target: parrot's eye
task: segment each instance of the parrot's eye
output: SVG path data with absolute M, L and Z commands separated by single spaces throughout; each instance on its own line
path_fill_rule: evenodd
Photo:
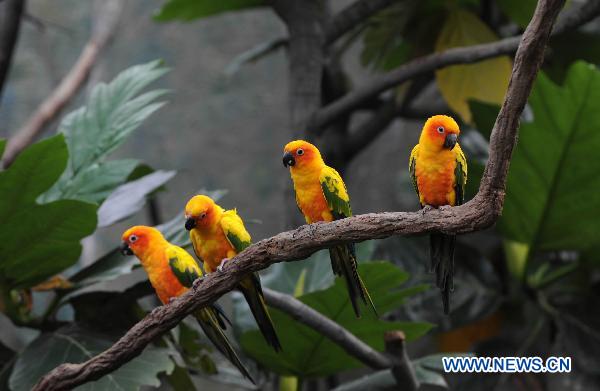
M 132 243 L 136 242 L 138 239 L 139 238 L 135 235 L 131 235 L 129 238 L 129 242 Z
M 444 133 L 445 130 L 443 126 L 439 126 L 437 129 L 438 133 Z
M 303 148 L 302 150 L 301 148 L 296 151 L 297 155 L 299 155 L 299 156 L 304 154 Z
M 199 217 L 201 219 L 205 218 L 206 216 L 206 212 L 204 212 L 200 214 Z

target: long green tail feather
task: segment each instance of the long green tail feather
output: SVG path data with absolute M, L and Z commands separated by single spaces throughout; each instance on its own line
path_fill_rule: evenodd
M 282 350 L 282 348 L 276 332 L 274 326 L 273 322 L 269 314 L 263 294 L 258 275 L 254 273 L 245 278 L 239 285 L 240 290 L 244 296 L 255 319 L 259 328 L 267 343 L 274 348 L 277 352 Z
M 218 317 L 216 310 L 211 307 L 206 307 L 199 310 L 194 314 L 199 324 L 206 335 L 220 352 L 246 377 L 255 385 L 255 382 L 241 361 L 226 335 L 220 325 L 217 317 Z
M 357 298 L 360 296 L 365 305 L 370 305 L 377 317 L 378 314 L 376 309 L 366 287 L 359 274 L 357 268 L 357 261 L 353 244 L 336 246 L 329 249 L 333 272 L 337 275 L 345 279 L 348 292 L 351 303 L 356 316 L 360 319 L 360 310 Z
M 454 288 L 453 276 L 454 272 L 454 252 L 456 239 L 456 235 L 450 235 L 435 233 L 430 235 L 430 254 L 431 262 L 430 271 L 436 273 L 436 285 L 441 291 L 444 313 L 448 314 L 450 310 L 450 293 Z

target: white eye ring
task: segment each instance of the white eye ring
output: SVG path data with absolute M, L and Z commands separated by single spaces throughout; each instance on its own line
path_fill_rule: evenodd
M 139 238 L 135 235 L 131 235 L 129 238 L 129 241 L 132 243 L 136 242 L 138 239 Z
M 443 126 L 439 126 L 437 129 L 438 133 L 444 133 L 445 130 Z
M 303 149 L 299 148 L 296 152 L 299 156 L 304 154 L 304 153 Z
M 204 212 L 199 215 L 200 219 L 204 219 L 202 218 L 206 217 L 206 212 Z

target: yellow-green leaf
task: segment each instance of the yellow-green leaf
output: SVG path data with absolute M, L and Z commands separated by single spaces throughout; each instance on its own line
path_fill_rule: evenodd
M 506 55 L 473 64 L 452 66 L 436 71 L 436 79 L 439 90 L 451 109 L 460 115 L 465 122 L 471 123 L 471 114 L 467 100 L 472 99 L 492 103 L 502 103 L 508 84 L 512 65 L 510 60 Z M 454 47 L 476 45 L 497 40 L 495 33 L 489 28 L 473 13 L 463 10 L 454 10 L 449 14 L 437 40 L 435 48 L 436 53 Z

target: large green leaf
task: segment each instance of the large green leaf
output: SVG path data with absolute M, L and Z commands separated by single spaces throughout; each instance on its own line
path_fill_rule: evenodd
M 600 150 L 600 113 L 596 105 L 600 98 L 600 73 L 596 67 L 580 61 L 569 69 L 563 87 L 556 85 L 544 74 L 539 75 L 529 100 L 534 122 L 522 123 L 518 142 L 513 155 L 507 183 L 507 191 L 503 213 L 499 226 L 508 239 L 527 244 L 532 254 L 539 250 L 585 250 L 598 242 L 600 203 L 600 177 L 600 160 L 595 158 Z
M 67 159 L 67 149 L 63 136 L 59 135 L 35 144 L 23 151 L 8 169 L 0 173 L 0 219 L 2 223 L 0 249 L 0 280 L 9 287 L 21 287 L 34 285 L 72 265 L 77 261 L 81 251 L 80 240 L 93 232 L 96 226 L 96 206 L 76 200 L 61 200 L 39 205 L 35 200 L 59 178 L 65 167 Z
M 51 333 L 43 334 L 33 342 L 20 354 L 12 372 L 9 383 L 12 391 L 30 390 L 41 377 L 57 366 L 65 362 L 78 363 L 89 359 L 111 346 L 114 341 L 104 336 L 92 334 L 76 327 L 70 327 Z M 174 368 L 174 364 L 170 357 L 168 349 L 148 347 L 141 355 L 124 365 L 119 369 L 95 381 L 76 388 L 81 391 L 86 390 L 137 390 L 144 385 L 157 387 L 161 384 L 156 375 L 163 373 L 171 373 Z
M 505 95 L 512 67 L 510 60 L 507 56 L 503 56 L 467 65 L 455 65 L 436 71 L 436 81 L 441 93 L 451 109 L 458 113 L 465 122 L 471 123 L 471 114 L 468 104 L 470 98 L 492 103 L 501 103 Z M 476 45 L 497 40 L 495 33 L 488 27 L 474 14 L 468 11 L 458 9 L 450 12 L 439 35 L 435 49 L 437 53 L 453 47 Z
M 262 365 L 280 374 L 298 376 L 304 378 L 327 376 L 343 370 L 360 367 L 361 363 L 346 353 L 342 348 L 312 329 L 299 323 L 280 311 L 272 309 L 271 314 L 284 350 L 278 354 L 266 344 L 258 331 L 248 331 L 241 336 L 241 344 L 244 350 Z M 344 282 L 338 278 L 333 286 L 325 290 L 309 293 L 298 298 L 303 302 L 341 325 L 366 343 L 380 351 L 384 348 L 383 336 L 386 330 L 403 330 L 409 340 L 415 339 L 428 331 L 432 326 L 427 323 L 399 322 L 389 322 L 377 319 L 373 313 L 365 307 L 361 320 L 356 319 L 351 307 Z M 368 287 L 378 311 L 382 314 L 400 306 L 404 298 L 425 289 L 424 285 L 403 290 L 397 288 L 408 278 L 407 274 L 388 262 L 371 262 L 359 266 L 360 274 Z
M 155 102 L 167 91 L 163 90 L 154 90 L 142 93 L 143 89 L 166 73 L 168 69 L 161 65 L 161 61 L 154 61 L 146 64 L 134 66 L 122 72 L 109 84 L 101 83 L 94 88 L 85 106 L 66 116 L 59 127 L 60 133 L 64 134 L 69 149 L 69 159 L 67 168 L 58 182 L 42 197 L 43 201 L 62 199 L 76 199 L 100 203 L 118 186 L 124 183 L 139 163 L 133 159 L 106 161 L 107 156 L 123 143 L 130 134 L 141 125 L 143 121 L 162 106 L 165 102 Z
M 138 179 L 119 186 L 105 201 L 100 207 L 98 211 L 98 227 L 104 227 L 109 226 L 132 215 L 143 208 L 146 200 L 146 196 L 163 185 L 176 175 L 176 171 L 165 171 L 159 170 L 150 174 L 144 176 Z
M 410 51 L 410 46 L 406 40 L 403 33 L 407 23 L 414 13 L 415 1 L 405 1 L 388 8 L 378 13 L 369 19 L 367 27 L 363 36 L 363 47 L 361 55 L 361 62 L 363 66 L 371 65 L 373 68 L 385 70 L 393 69 L 405 62 L 409 55 Z
M 179 20 L 188 21 L 198 19 L 226 12 L 263 6 L 267 4 L 266 0 L 222 0 L 218 1 L 210 0 L 168 0 L 156 15 L 154 20 L 163 21 Z

